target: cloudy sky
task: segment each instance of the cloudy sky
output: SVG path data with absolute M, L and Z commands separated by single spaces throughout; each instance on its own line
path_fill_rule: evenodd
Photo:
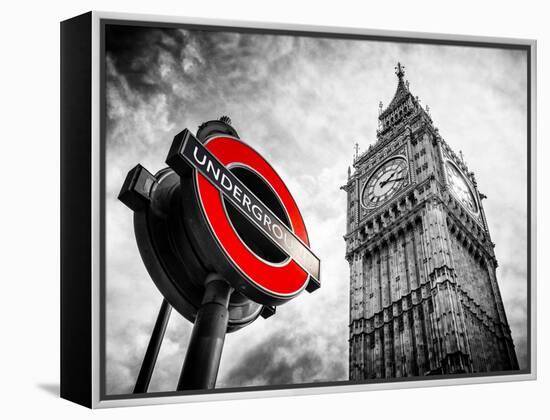
M 378 102 L 389 103 L 397 86 L 394 68 L 398 60 L 405 64 L 411 91 L 430 107 L 433 120 L 443 136 L 455 151 L 462 150 L 469 168 L 475 172 L 480 190 L 488 196 L 484 203 L 499 264 L 497 274 L 521 367 L 526 367 L 526 55 L 519 51 L 320 38 L 113 27 L 107 30 L 106 90 L 107 102 L 106 204 L 107 240 L 107 393 L 131 393 L 162 297 L 145 271 L 135 242 L 131 211 L 116 199 L 127 171 L 139 162 L 153 173 L 161 168 L 174 135 L 186 127 L 194 131 L 201 122 L 229 114 L 241 138 L 265 156 L 284 179 L 300 207 L 310 234 L 311 246 L 322 261 L 322 288 L 312 294 L 305 293 L 278 309 L 276 316 L 259 320 L 244 329 L 227 336 L 218 379 L 218 387 L 348 380 L 348 265 L 344 259 L 345 193 L 338 188 L 345 183 L 356 140 L 363 151 L 376 140 Z M 171 391 L 175 389 L 192 325 L 173 311 L 149 391 Z

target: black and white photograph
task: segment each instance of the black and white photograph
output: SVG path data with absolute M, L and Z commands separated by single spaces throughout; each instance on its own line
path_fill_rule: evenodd
M 530 50 L 521 45 L 376 36 L 104 20 L 101 24 L 102 130 L 104 153 L 104 263 L 101 342 L 101 385 L 104 398 L 219 391 L 277 389 L 308 386 L 369 384 L 514 375 L 531 372 L 530 301 L 529 122 Z

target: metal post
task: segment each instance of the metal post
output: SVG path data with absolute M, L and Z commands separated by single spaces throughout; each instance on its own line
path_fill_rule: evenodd
M 164 298 L 163 300 L 150 339 L 134 389 L 134 394 L 147 392 L 148 388 L 156 362 L 161 345 L 167 326 L 172 308 Z
M 177 387 L 177 390 L 213 389 L 215 385 L 229 318 L 228 306 L 233 289 L 225 280 L 216 275 L 209 275 L 206 281 L 206 287 L 201 306 L 198 311 Z

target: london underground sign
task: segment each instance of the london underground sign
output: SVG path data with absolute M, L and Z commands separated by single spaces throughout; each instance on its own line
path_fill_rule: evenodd
M 186 129 L 175 138 L 167 163 L 179 173 L 186 177 L 192 169 L 196 189 L 206 223 L 210 228 L 218 244 L 230 260 L 255 287 L 264 291 L 268 296 L 267 300 L 276 303 L 271 297 L 280 297 L 286 300 L 298 293 L 306 287 L 311 291 L 319 287 L 320 261 L 310 249 L 308 235 L 300 212 L 292 196 L 280 177 L 262 156 L 249 146 L 236 138 L 227 136 L 215 136 L 202 143 Z M 285 254 L 288 258 L 282 263 L 274 263 L 261 258 L 247 246 L 246 242 L 235 229 L 224 205 L 224 198 L 245 217 L 247 221 Z M 284 222 L 231 171 L 229 167 L 238 167 L 252 172 L 270 187 L 281 203 L 288 220 Z
M 139 164 L 128 173 L 118 198 L 134 212 L 134 230 L 140 255 L 152 279 L 164 298 L 134 389 L 135 393 L 146 393 L 172 307 L 194 324 L 177 390 L 214 388 L 226 333 L 245 327 L 261 316 L 267 318 L 275 314 L 275 308 L 295 297 L 304 290 L 312 292 L 320 287 L 320 261 L 311 250 L 305 224 L 295 200 L 279 175 L 260 154 L 241 140 L 227 117 L 201 124 L 195 136 L 187 128 L 175 137 L 166 160 L 168 166 L 153 175 Z

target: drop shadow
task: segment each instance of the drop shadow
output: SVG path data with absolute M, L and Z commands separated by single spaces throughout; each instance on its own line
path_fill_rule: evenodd
M 47 393 L 53 396 L 59 397 L 60 393 L 60 388 L 59 384 L 55 383 L 47 383 L 45 384 L 37 384 L 37 388 L 38 388 Z

